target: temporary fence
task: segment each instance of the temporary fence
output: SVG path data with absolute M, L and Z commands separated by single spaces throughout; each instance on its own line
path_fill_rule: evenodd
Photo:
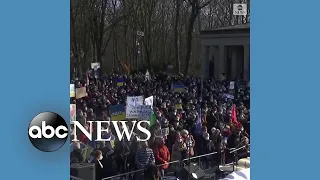
M 185 166 L 186 166 L 188 161 L 193 162 L 196 160 L 198 164 L 202 169 L 203 163 L 209 163 L 206 165 L 211 165 L 210 163 L 214 158 L 214 156 L 216 156 L 220 154 L 220 163 L 218 164 L 222 165 L 220 164 L 225 164 L 225 159 L 223 155 L 221 155 L 225 152 L 223 151 L 221 151 L 221 153 L 216 152 L 200 155 L 188 158 L 181 160 L 182 164 L 180 165 Z

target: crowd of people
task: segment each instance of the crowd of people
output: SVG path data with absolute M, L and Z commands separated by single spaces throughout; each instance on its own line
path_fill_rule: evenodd
M 238 79 L 232 81 L 234 87 L 230 87 L 230 81 L 211 78 L 202 81 L 201 78 L 181 75 L 170 75 L 163 73 L 155 74 L 151 72 L 150 77 L 146 78 L 144 73 L 128 74 L 114 73 L 96 78 L 92 76 L 72 81 L 78 87 L 87 86 L 87 96 L 79 99 L 71 99 L 71 103 L 76 104 L 77 110 L 77 120 L 86 127 L 87 121 L 112 120 L 108 107 L 112 105 L 125 104 L 127 96 L 154 96 L 153 109 L 157 122 L 148 128 L 152 136 L 148 142 L 137 142 L 135 137 L 129 141 L 125 139 L 120 141 L 114 136 L 115 132 L 111 127 L 104 127 L 110 130 L 103 135 L 107 138 L 111 136 L 114 141 L 97 143 L 89 140 L 81 134 L 75 134 L 81 142 L 71 142 L 71 163 L 82 162 L 96 163 L 96 179 L 101 180 L 102 178 L 139 169 L 155 169 L 152 165 L 156 164 L 160 174 L 149 179 L 160 178 L 168 171 L 178 174 L 182 163 L 169 163 L 175 161 L 180 162 L 184 159 L 194 156 L 217 152 L 216 154 L 202 157 L 200 165 L 204 169 L 218 165 L 223 161 L 227 163 L 231 161 L 233 157 L 221 152 L 240 147 L 247 146 L 238 152 L 238 156 L 248 156 L 249 149 L 250 123 L 250 87 L 249 82 Z M 153 133 L 162 128 L 169 128 L 169 134 L 165 137 L 158 137 Z M 173 92 L 171 86 L 178 83 L 184 85 L 185 90 L 181 92 Z M 117 86 L 118 78 L 125 80 L 123 86 Z M 144 173 L 135 173 L 135 179 L 142 175 L 147 176 L 149 171 Z M 133 137 L 143 135 L 136 131 Z M 178 109 L 176 104 L 182 104 Z M 201 122 L 199 128 L 199 119 Z

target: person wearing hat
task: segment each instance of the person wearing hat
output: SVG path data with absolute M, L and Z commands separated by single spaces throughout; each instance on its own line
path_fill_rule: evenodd
M 194 148 L 196 143 L 192 135 L 191 134 L 190 135 L 188 131 L 184 129 L 184 130 L 181 131 L 181 136 L 184 142 L 185 144 L 186 142 L 186 144 L 189 149 L 190 150 L 185 152 L 187 153 L 184 153 L 183 157 L 184 159 L 189 157 L 190 156 L 194 156 Z
M 80 142 L 74 142 L 72 143 L 73 149 L 74 150 L 70 153 L 70 157 L 71 163 L 81 163 L 85 161 L 84 156 L 82 154 L 81 146 Z

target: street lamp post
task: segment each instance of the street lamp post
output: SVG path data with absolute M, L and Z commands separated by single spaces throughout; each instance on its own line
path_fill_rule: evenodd
M 137 61 L 136 65 L 137 63 L 137 69 L 139 66 L 141 62 L 142 64 L 142 39 L 144 36 L 144 32 L 140 31 L 137 31 L 137 39 L 136 43 L 137 49 L 137 54 L 138 56 Z

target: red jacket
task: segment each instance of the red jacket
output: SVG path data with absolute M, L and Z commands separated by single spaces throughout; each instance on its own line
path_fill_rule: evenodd
M 166 145 L 161 145 L 163 146 L 159 146 L 155 148 L 154 149 L 154 153 L 156 164 L 163 164 L 170 161 L 170 153 Z M 167 169 L 169 166 L 169 164 L 165 165 L 163 165 L 162 168 L 163 169 Z

